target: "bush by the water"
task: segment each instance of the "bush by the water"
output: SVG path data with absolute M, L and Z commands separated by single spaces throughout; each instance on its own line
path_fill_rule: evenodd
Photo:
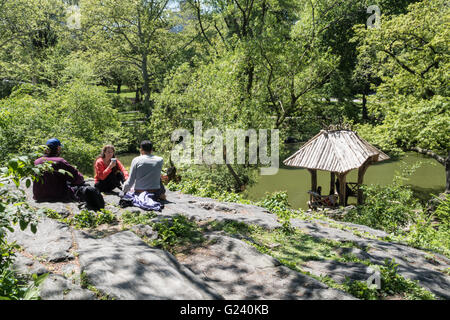
M 352 210 L 345 216 L 345 220 L 364 225 L 377 229 L 383 230 L 389 233 L 395 232 L 401 228 L 405 228 L 408 224 L 416 220 L 418 216 L 418 212 L 421 208 L 417 200 L 413 198 L 413 193 L 411 189 L 402 185 L 393 184 L 386 186 L 373 185 L 367 186 L 361 186 L 365 195 L 365 203 Z
M 391 234 L 390 239 L 403 241 L 412 246 L 429 249 L 450 256 L 450 225 L 449 221 L 450 213 L 450 198 L 447 194 L 445 200 L 441 200 L 437 208 L 433 213 L 429 214 L 425 210 L 420 203 L 414 196 L 413 192 L 409 186 L 404 184 L 406 174 L 405 171 L 402 175 L 396 176 L 392 184 L 385 186 L 374 185 L 366 186 L 362 186 L 365 197 L 365 201 L 363 205 L 358 206 L 350 211 L 344 218 L 345 221 L 365 225 L 377 229 L 383 230 Z M 409 175 L 415 168 L 409 168 Z

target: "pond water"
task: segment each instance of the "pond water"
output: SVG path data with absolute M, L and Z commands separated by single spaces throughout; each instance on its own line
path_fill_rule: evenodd
M 373 184 L 386 185 L 392 182 L 396 172 L 400 172 L 405 165 L 409 166 L 420 161 L 422 164 L 410 177 L 406 184 L 411 185 L 416 196 L 423 200 L 429 199 L 432 194 L 438 194 L 444 191 L 445 187 L 445 168 L 434 160 L 412 152 L 406 154 L 402 158 L 394 160 L 388 160 L 369 166 L 364 177 L 364 184 Z M 297 150 L 301 146 L 298 144 L 293 144 L 288 146 L 289 152 L 284 158 L 280 158 L 280 167 L 277 175 L 265 176 L 260 176 L 256 184 L 248 189 L 246 192 L 247 197 L 252 200 L 259 200 L 265 196 L 266 192 L 285 191 L 288 193 L 288 198 L 289 202 L 293 208 L 298 208 L 307 209 L 307 202 L 309 199 L 307 192 L 311 187 L 311 175 L 306 169 L 283 166 L 282 161 Z M 318 186 L 322 186 L 322 194 L 329 194 L 330 172 L 318 171 L 317 178 Z M 128 170 L 132 160 L 138 154 L 123 154 L 117 156 L 123 164 Z M 347 176 L 347 182 L 357 182 L 357 169 L 350 172 Z M 356 204 L 356 198 L 349 197 L 349 204 Z

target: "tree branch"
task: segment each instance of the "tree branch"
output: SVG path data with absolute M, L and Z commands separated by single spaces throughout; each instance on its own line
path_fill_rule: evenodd
M 445 165 L 445 158 L 441 156 L 430 150 L 419 148 L 421 147 L 413 147 L 408 150 L 413 151 L 414 151 L 424 155 L 430 156 L 431 157 L 440 163 L 440 164 Z

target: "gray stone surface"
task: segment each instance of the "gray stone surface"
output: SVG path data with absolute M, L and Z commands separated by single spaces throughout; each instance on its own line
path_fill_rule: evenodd
M 221 294 L 226 299 L 240 300 L 245 299 L 315 299 L 319 300 L 326 299 L 354 299 L 352 296 L 338 290 L 330 288 L 319 281 L 283 266 L 275 259 L 270 256 L 258 252 L 255 248 L 240 240 L 225 236 L 213 235 L 208 238 L 214 243 L 206 247 L 196 248 L 188 255 L 179 258 L 182 263 L 186 265 Z
M 374 273 L 373 269 L 365 265 L 360 263 L 346 262 L 347 263 L 330 260 L 324 260 L 320 261 L 309 261 L 301 266 L 302 270 L 307 271 L 314 275 L 319 276 L 325 275 L 330 277 L 334 280 L 339 283 L 344 283 L 348 277 L 348 279 L 353 280 L 366 281 Z
M 340 255 L 341 257 L 350 256 L 356 257 L 357 259 L 364 260 L 370 260 L 371 256 L 366 252 L 360 249 L 352 247 L 342 247 L 344 248 L 340 248 L 336 249 L 336 253 Z
M 82 289 L 79 285 L 73 284 L 72 281 L 60 275 L 50 274 L 40 287 L 40 295 L 43 300 L 94 300 L 96 297 L 94 293 L 86 289 Z
M 14 261 L 13 267 L 16 272 L 20 274 L 35 274 L 40 275 L 49 272 L 47 268 L 45 266 L 38 262 L 33 260 L 33 259 L 26 257 L 19 253 L 17 253 L 15 258 Z
M 9 242 L 15 241 L 21 246 L 25 248 L 27 252 L 37 257 L 42 258 L 47 261 L 57 262 L 69 260 L 73 258 L 72 254 L 69 251 L 72 246 L 72 237 L 71 230 L 67 225 L 43 216 L 38 224 L 36 233 L 31 232 L 30 227 L 22 231 L 19 226 L 15 226 L 13 233 L 8 232 L 7 238 Z
M 153 229 L 152 227 L 148 225 L 139 224 L 132 227 L 131 230 L 140 236 L 144 236 L 151 240 L 154 240 L 158 238 L 158 232 L 154 230 Z
M 162 214 L 168 215 L 181 214 L 191 217 L 197 220 L 204 220 L 213 219 L 218 221 L 233 220 L 250 224 L 256 224 L 269 229 L 273 229 L 280 226 L 275 215 L 263 208 L 251 205 L 223 202 L 211 199 L 173 192 L 168 191 L 167 194 L 168 203 L 165 204 L 165 208 L 162 210 Z
M 81 232 L 76 231 L 76 236 L 78 245 L 79 259 L 82 269 L 88 277 L 90 283 L 103 292 L 119 299 L 131 300 L 162 299 L 174 300 L 179 299 L 201 300 L 206 299 L 220 299 L 221 297 L 189 270 L 178 263 L 170 253 L 150 247 L 134 234 L 128 231 L 117 233 L 102 239 L 94 239 Z

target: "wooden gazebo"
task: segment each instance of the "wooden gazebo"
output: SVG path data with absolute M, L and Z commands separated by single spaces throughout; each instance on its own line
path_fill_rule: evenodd
M 363 182 L 365 172 L 370 164 L 389 159 L 386 154 L 371 145 L 366 141 L 357 135 L 357 133 L 350 130 L 341 129 L 337 130 L 322 130 L 315 136 L 307 142 L 296 152 L 282 162 L 288 166 L 306 168 L 311 174 L 311 192 L 317 192 L 317 170 L 329 171 L 331 173 L 330 190 L 330 195 L 335 193 L 335 181 L 336 175 L 339 182 L 339 190 L 337 190 L 340 205 L 346 205 L 346 190 L 348 185 L 346 182 L 346 176 L 352 169 L 358 169 L 358 181 L 354 183 L 357 196 L 357 201 L 359 205 L 363 202 L 362 191 L 359 187 Z

